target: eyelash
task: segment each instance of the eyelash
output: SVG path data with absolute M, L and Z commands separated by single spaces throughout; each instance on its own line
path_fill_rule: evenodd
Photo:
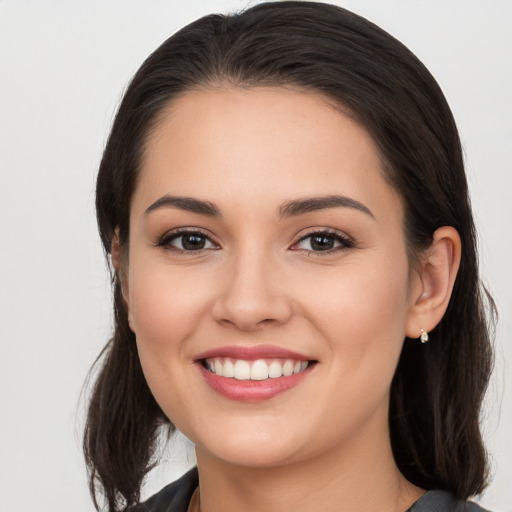
M 319 257 L 341 251 L 349 250 L 355 247 L 355 242 L 348 236 L 334 230 L 323 229 L 310 232 L 303 236 L 291 246 L 291 249 L 304 252 L 309 255 Z M 198 255 L 210 250 L 216 250 L 220 248 L 211 238 L 208 234 L 197 228 L 181 228 L 174 231 L 168 232 L 164 235 L 156 242 L 155 246 L 182 254 L 191 254 Z M 182 249 L 172 246 L 170 243 L 186 235 L 191 236 L 195 235 L 201 237 L 214 246 L 197 250 L 190 250 Z M 322 251 L 316 251 L 312 249 L 292 249 L 306 240 L 311 239 L 316 236 L 333 239 L 335 243 L 338 242 L 338 246 Z
M 317 251 L 310 249 L 295 249 L 306 252 L 306 254 L 318 257 L 335 253 L 341 251 L 349 250 L 355 247 L 355 242 L 349 237 L 335 230 L 323 229 L 322 230 L 312 231 L 301 237 L 298 241 L 294 243 L 292 247 L 296 246 L 307 239 L 311 239 L 315 237 L 323 237 L 332 239 L 340 245 L 324 251 Z
M 171 242 L 187 235 L 192 236 L 196 235 L 206 240 L 214 246 L 214 250 L 219 248 L 217 244 L 211 240 L 210 236 L 198 228 L 182 228 L 168 232 L 161 237 L 154 246 L 182 254 L 194 254 L 196 255 L 204 253 L 205 251 L 212 250 L 212 248 L 208 248 L 197 250 L 187 250 L 178 248 L 171 245 Z

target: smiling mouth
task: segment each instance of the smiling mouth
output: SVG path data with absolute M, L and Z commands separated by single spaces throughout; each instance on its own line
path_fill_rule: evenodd
M 287 377 L 304 372 L 310 366 L 317 361 L 310 361 L 274 358 L 275 359 L 260 359 L 252 360 L 236 359 L 228 357 L 212 357 L 201 360 L 203 367 L 209 372 L 221 377 L 224 377 L 241 381 L 246 381 L 250 380 L 257 381 Z

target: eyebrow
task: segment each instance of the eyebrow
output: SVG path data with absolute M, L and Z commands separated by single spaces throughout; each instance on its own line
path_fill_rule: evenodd
M 331 195 L 327 196 L 315 197 L 288 201 L 281 206 L 278 211 L 281 218 L 304 214 L 315 211 L 339 207 L 346 207 L 355 209 L 364 213 L 375 219 L 373 214 L 370 209 L 360 202 L 347 196 L 335 195 Z
M 221 217 L 221 212 L 214 204 L 210 202 L 188 197 L 174 196 L 167 194 L 150 205 L 145 212 L 146 215 L 155 210 L 165 207 L 171 207 L 203 215 L 218 217 Z
M 321 210 L 339 207 L 346 207 L 355 209 L 375 218 L 370 209 L 360 202 L 347 196 L 333 195 L 325 196 L 292 200 L 285 202 L 278 210 L 279 217 L 284 218 L 303 214 Z M 213 203 L 189 197 L 177 196 L 168 194 L 153 202 L 145 211 L 146 215 L 155 210 L 166 207 L 177 208 L 182 210 L 204 215 L 215 217 L 221 217 L 222 215 L 219 208 Z

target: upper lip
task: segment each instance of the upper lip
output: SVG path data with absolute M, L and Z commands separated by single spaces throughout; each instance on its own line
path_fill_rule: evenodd
M 196 361 L 217 357 L 227 357 L 235 359 L 247 360 L 268 359 L 276 358 L 283 359 L 289 359 L 303 361 L 309 361 L 313 359 L 303 354 L 274 345 L 264 344 L 262 345 L 232 345 L 219 347 L 208 350 L 199 354 L 195 358 Z

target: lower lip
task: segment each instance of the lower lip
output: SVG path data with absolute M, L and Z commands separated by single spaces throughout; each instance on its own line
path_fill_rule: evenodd
M 249 401 L 253 402 L 267 400 L 296 386 L 309 374 L 312 368 L 311 365 L 302 372 L 288 376 L 284 376 L 276 378 L 269 378 L 261 381 L 255 380 L 240 380 L 220 376 L 205 369 L 201 363 L 198 364 L 202 375 L 208 385 L 215 391 L 221 395 L 229 399 L 239 401 Z

